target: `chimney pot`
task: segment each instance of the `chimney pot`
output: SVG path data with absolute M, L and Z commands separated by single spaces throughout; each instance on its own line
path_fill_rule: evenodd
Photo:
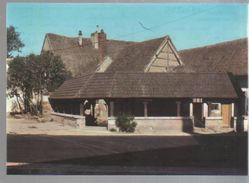
M 96 32 L 99 33 L 100 32 L 99 29 L 100 29 L 98 24 L 97 26 L 96 24 Z
M 99 53 L 98 52 L 99 63 L 102 63 L 103 62 L 106 55 L 107 50 L 106 46 L 107 38 L 106 34 L 102 28 L 99 32 L 99 27 L 97 24 L 97 31 L 91 34 L 91 40 L 93 45 L 95 49 L 97 49 Z
M 78 37 L 78 42 L 79 46 L 82 46 L 83 39 L 83 35 L 81 30 L 79 30 Z

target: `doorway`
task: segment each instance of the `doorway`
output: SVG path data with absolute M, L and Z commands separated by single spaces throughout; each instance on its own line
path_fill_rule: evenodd
M 194 122 L 194 126 L 197 127 L 203 127 L 204 125 L 202 121 L 202 115 L 203 117 L 202 112 L 202 103 L 193 103 L 193 110 Z

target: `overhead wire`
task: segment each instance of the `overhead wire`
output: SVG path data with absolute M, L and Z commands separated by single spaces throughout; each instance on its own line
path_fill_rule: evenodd
M 191 17 L 196 15 L 205 13 L 215 9 L 217 9 L 217 7 L 215 8 L 210 8 L 200 12 L 199 10 L 199 12 L 195 12 L 191 14 L 178 18 L 177 18 L 173 20 L 168 21 L 162 24 L 157 25 L 149 27 L 145 27 L 150 30 L 155 29 L 159 27 L 162 27 L 168 24 L 183 20 L 184 19 Z M 130 35 L 134 35 L 142 32 L 146 32 L 149 30 L 143 29 L 144 30 L 140 30 L 129 33 L 116 36 L 111 39 L 114 40 L 129 36 Z M 64 48 L 53 49 L 53 51 L 65 50 L 75 48 L 79 48 L 78 44 L 77 46 L 70 47 Z M 91 43 L 85 44 L 82 46 L 89 46 L 93 44 L 92 41 Z M 132 41 L 126 41 L 129 42 L 134 42 Z M 136 43 L 135 41 L 134 43 Z

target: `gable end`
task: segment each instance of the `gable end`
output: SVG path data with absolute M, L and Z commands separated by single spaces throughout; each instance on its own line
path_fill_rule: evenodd
M 173 70 L 176 67 L 183 64 L 172 42 L 169 37 L 166 37 L 162 44 L 154 55 L 153 57 L 147 66 L 145 67 L 144 72 L 169 72 Z

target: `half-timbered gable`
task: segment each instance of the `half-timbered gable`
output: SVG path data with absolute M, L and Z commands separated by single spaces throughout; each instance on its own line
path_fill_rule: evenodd
M 160 47 L 159 48 L 153 56 L 153 57 L 149 63 L 145 68 L 145 72 L 169 72 L 174 71 L 175 68 L 181 65 L 183 65 L 183 63 L 180 58 L 170 38 L 167 36 Z

